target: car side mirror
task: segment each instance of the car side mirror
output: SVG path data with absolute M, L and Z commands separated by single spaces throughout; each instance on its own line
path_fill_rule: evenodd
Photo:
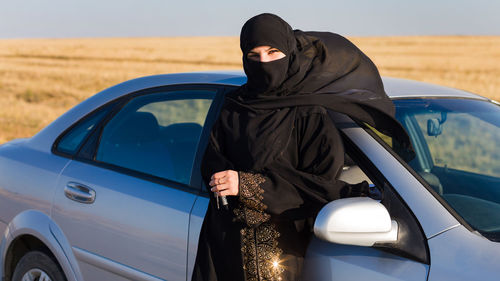
M 384 243 L 397 241 L 398 231 L 398 226 L 397 222 L 391 219 L 387 210 L 382 204 L 377 201 L 367 197 L 355 197 L 351 198 L 339 199 L 329 203 L 322 208 L 318 214 L 314 226 L 314 233 L 319 238 L 333 243 L 362 246 L 372 246 L 376 243 Z

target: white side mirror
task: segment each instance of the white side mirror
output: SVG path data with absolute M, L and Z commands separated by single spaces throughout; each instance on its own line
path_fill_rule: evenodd
M 393 242 L 397 241 L 398 226 L 396 221 L 391 219 L 387 210 L 382 204 L 377 201 L 367 197 L 355 197 L 336 200 L 329 203 L 322 208 L 317 217 L 314 226 L 314 232 L 317 237 L 327 241 L 342 244 L 364 246 L 371 246 L 378 242 Z

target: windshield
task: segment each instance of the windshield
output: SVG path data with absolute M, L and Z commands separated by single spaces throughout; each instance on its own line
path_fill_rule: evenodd
M 498 146 L 500 142 L 500 106 L 491 102 L 478 100 L 464 99 L 402 99 L 394 101 L 397 109 L 397 117 L 409 134 L 415 149 L 416 157 L 408 163 L 458 214 L 474 228 L 485 236 L 496 241 L 500 241 L 500 150 Z

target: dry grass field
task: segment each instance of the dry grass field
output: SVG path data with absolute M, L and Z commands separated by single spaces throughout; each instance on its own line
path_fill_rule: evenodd
M 31 136 L 71 107 L 88 97 L 108 87 L 125 80 L 141 76 L 163 73 L 229 69 L 241 69 L 241 56 L 237 37 L 194 37 L 190 38 L 114 38 L 92 39 L 36 39 L 0 40 L 0 143 L 16 138 Z M 405 78 L 434 83 L 472 91 L 500 101 L 500 37 L 486 37 L 456 36 L 434 37 L 358 37 L 350 39 L 376 63 L 382 75 Z

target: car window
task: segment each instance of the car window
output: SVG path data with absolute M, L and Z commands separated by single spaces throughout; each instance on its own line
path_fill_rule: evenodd
M 194 160 L 204 123 L 216 92 L 215 90 L 183 90 L 154 93 L 136 97 L 129 101 L 103 128 L 96 154 L 95 160 L 101 162 L 182 183 L 189 184 Z
M 417 156 L 407 163 L 416 172 L 435 190 L 437 195 L 446 201 L 468 224 L 486 236 L 496 240 L 500 240 L 500 150 L 496 147 L 500 140 L 500 106 L 491 102 L 467 99 L 404 99 L 395 101 L 397 117 L 409 134 Z M 391 138 L 384 138 L 396 152 L 398 147 Z
M 500 131 L 497 126 L 470 113 L 454 112 L 446 113 L 446 112 L 436 112 L 417 114 L 414 115 L 420 130 L 423 134 L 426 143 L 429 148 L 432 162 L 436 166 L 445 167 L 483 175 L 495 176 L 500 175 L 500 152 L 497 146 L 500 141 Z
M 56 143 L 55 147 L 56 151 L 62 153 L 66 155 L 75 155 L 78 150 L 83 142 L 90 133 L 96 126 L 106 115 L 114 105 L 110 104 L 96 111 L 77 123 L 77 124 L 68 131 L 63 134 Z

